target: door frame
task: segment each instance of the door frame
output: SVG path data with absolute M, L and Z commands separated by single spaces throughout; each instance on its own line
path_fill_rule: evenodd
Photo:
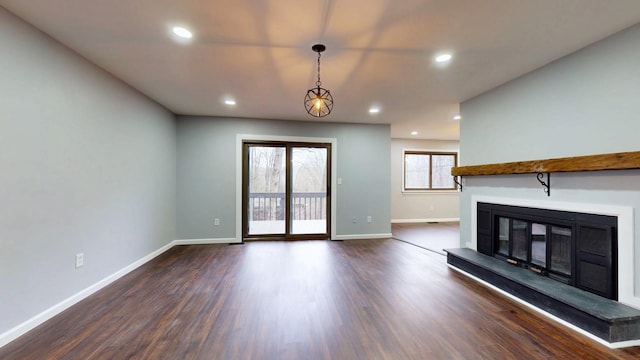
M 246 142 L 283 142 L 298 143 L 302 144 L 307 143 L 326 143 L 330 144 L 330 157 L 329 161 L 330 165 L 330 197 L 329 195 L 330 207 L 328 210 L 330 213 L 330 230 L 329 235 L 331 240 L 336 239 L 337 175 L 337 138 L 304 137 L 245 134 L 237 134 L 236 137 L 236 233 L 236 242 L 243 242 L 243 215 L 242 211 L 243 205 L 243 145 Z
M 330 236 L 331 206 L 331 143 L 310 143 L 270 141 L 243 141 L 243 169 L 242 188 L 243 194 L 242 207 L 242 234 L 243 240 L 317 240 L 327 240 Z M 251 165 L 249 157 L 249 148 L 254 147 L 267 147 L 280 148 L 285 150 L 285 196 L 284 200 L 285 208 L 285 229 L 283 234 L 278 233 L 251 235 L 248 230 L 250 221 L 249 216 L 250 176 L 249 169 Z M 296 211 L 292 209 L 293 197 L 293 170 L 291 163 L 293 160 L 293 151 L 298 148 L 310 148 L 325 149 L 327 153 L 325 165 L 327 175 L 325 179 L 326 183 L 326 200 L 325 209 L 326 213 L 325 226 L 325 231 L 322 233 L 292 233 L 292 225 L 294 220 L 291 215 Z

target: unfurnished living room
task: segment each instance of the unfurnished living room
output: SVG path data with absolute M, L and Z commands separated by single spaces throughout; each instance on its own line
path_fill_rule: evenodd
M 0 0 L 0 359 L 640 359 L 640 234 L 640 139 L 640 1 L 634 0 L 392 0 L 84 1 L 60 0 Z

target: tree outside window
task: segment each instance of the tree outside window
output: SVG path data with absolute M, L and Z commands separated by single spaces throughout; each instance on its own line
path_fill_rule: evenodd
M 451 173 L 451 168 L 457 165 L 457 153 L 418 151 L 404 151 L 404 190 L 457 190 L 457 187 L 453 180 Z

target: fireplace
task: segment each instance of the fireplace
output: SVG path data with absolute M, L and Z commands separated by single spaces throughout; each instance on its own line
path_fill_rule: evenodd
M 618 300 L 617 247 L 617 217 L 613 216 L 534 208 L 477 202 L 477 248 L 478 252 L 503 260 L 515 266 L 528 269 L 537 274 L 613 300 Z

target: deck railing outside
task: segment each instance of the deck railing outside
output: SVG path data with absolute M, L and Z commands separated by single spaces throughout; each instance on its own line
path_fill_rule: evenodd
M 250 193 L 249 198 L 250 208 L 249 206 L 250 219 L 256 221 L 273 221 L 284 220 L 285 193 Z M 321 220 L 326 219 L 326 203 L 327 199 L 326 192 L 294 192 L 292 195 L 292 208 L 293 220 Z

